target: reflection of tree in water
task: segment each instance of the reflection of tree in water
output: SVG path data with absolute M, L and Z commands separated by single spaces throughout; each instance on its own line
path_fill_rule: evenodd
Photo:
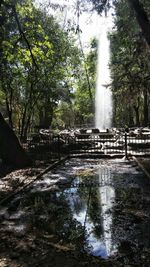
M 93 223 L 94 227 L 93 232 L 95 236 L 96 237 L 100 237 L 102 233 L 101 218 L 101 208 L 100 203 L 99 192 L 97 187 L 93 187 L 95 188 L 92 188 L 91 193 L 91 197 L 89 205 L 88 213 L 89 217 Z
M 67 202 L 66 195 L 64 192 L 62 192 L 57 199 L 57 200 L 56 204 L 59 209 L 60 206 L 60 209 L 58 213 L 56 211 L 53 215 L 53 221 L 55 221 L 56 225 L 56 234 L 65 242 L 73 243 L 78 249 L 83 248 L 85 243 L 85 237 L 84 228 L 81 224 L 80 222 L 73 218 L 73 212 L 70 207 L 69 203 Z
M 93 228 L 92 231 L 95 237 L 100 237 L 102 233 L 101 220 L 101 209 L 99 192 L 98 187 L 98 181 L 99 183 L 98 175 L 93 175 L 95 176 L 89 176 L 85 177 L 80 176 L 81 182 L 82 183 L 85 185 L 87 184 L 87 186 L 79 186 L 77 190 L 77 193 L 79 197 L 80 201 L 80 211 L 78 208 L 78 212 L 80 212 L 83 208 L 83 206 L 87 209 L 86 214 L 86 219 L 93 224 Z
M 22 202 L 20 207 L 29 211 L 29 219 L 33 229 L 36 229 L 42 233 L 48 234 L 56 236 L 58 240 L 60 240 L 65 244 L 72 244 L 78 249 L 82 249 L 85 245 L 85 238 L 84 227 L 77 220 L 73 218 L 73 213 L 67 201 L 65 193 L 63 191 L 59 194 L 55 193 L 46 193 L 39 195 L 34 193 L 29 196 Z

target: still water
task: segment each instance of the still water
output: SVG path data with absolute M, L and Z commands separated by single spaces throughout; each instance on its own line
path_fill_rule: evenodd
M 50 223 L 45 223 L 46 230 L 51 234 L 56 234 L 63 244 L 70 244 L 80 251 L 86 251 L 90 254 L 101 257 L 105 259 L 112 257 L 119 257 L 124 264 L 132 262 L 136 264 L 142 263 L 145 256 L 145 251 L 149 251 L 150 243 L 148 230 L 150 225 L 149 207 L 150 203 L 149 193 L 150 191 L 150 182 L 137 167 L 134 162 L 122 159 L 114 159 L 110 160 L 98 159 L 73 159 L 66 162 L 58 168 L 48 173 L 39 181 L 34 186 L 34 192 L 48 194 L 50 200 L 45 202 L 45 206 L 48 211 Z
M 122 264 L 117 266 L 149 266 L 150 252 L 150 194 L 150 181 L 137 167 L 134 161 L 121 160 L 117 159 L 108 160 L 102 159 L 72 159 L 46 174 L 32 184 L 24 196 L 20 195 L 13 200 L 8 207 L 3 207 L 0 212 L 0 216 L 2 220 L 1 227 L 1 231 L 13 232 L 18 236 L 23 236 L 27 234 L 30 229 L 37 229 L 37 233 L 42 232 L 46 237 L 50 238 L 55 237 L 57 243 L 73 249 L 75 251 L 84 252 L 107 259 L 112 257 Z
M 56 172 L 62 180 L 70 181 L 70 184 L 66 187 L 67 183 L 62 187 L 58 184 L 61 189 L 57 194 L 57 197 L 63 196 L 68 206 L 66 211 L 72 216 L 71 223 L 65 221 L 63 225 L 68 226 L 70 232 L 74 225 L 74 220 L 78 225 L 78 227 L 74 227 L 74 236 L 78 239 L 81 227 L 84 233 L 85 242 L 82 242 L 82 248 L 95 256 L 99 256 L 105 259 L 119 255 L 128 255 L 133 258 L 128 261 L 139 261 L 138 257 L 142 257 L 141 246 L 143 249 L 143 254 L 149 242 L 147 238 L 143 237 L 145 232 L 145 225 L 149 225 L 149 221 L 143 217 L 143 214 L 147 214 L 149 205 L 149 197 L 150 182 L 137 167 L 134 163 L 126 160 L 94 160 L 77 159 L 69 161 Z
M 112 232 L 113 212 L 113 208 L 115 201 L 115 191 L 113 185 L 113 175 L 110 168 L 106 166 L 102 166 L 98 165 L 93 168 L 93 173 L 91 169 L 80 169 L 72 183 L 70 188 L 65 191 L 66 196 L 70 206 L 73 213 L 73 217 L 79 222 L 81 223 L 85 230 L 87 235 L 86 239 L 88 246 L 88 250 L 91 254 L 105 258 L 115 254 L 117 250 L 117 247 L 113 240 Z

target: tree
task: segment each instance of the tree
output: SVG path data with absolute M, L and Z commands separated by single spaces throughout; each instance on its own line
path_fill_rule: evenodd
M 1 1 L 1 18 L 2 22 L 1 27 L 2 33 L 0 41 L 1 47 L 0 53 L 1 53 L 0 65 L 1 69 L 1 78 L 0 89 L 5 98 L 6 104 L 6 111 L 8 116 L 8 120 L 11 127 L 15 127 L 19 132 L 22 140 L 26 139 L 29 129 L 39 122 L 39 116 L 41 121 L 43 121 L 44 126 L 49 127 L 51 124 L 55 107 L 58 105 L 59 101 L 69 94 L 70 88 L 68 74 L 72 76 L 74 64 L 78 64 L 77 60 L 75 61 L 78 52 L 72 40 L 69 36 L 67 32 L 60 27 L 53 17 L 34 7 L 31 1 L 14 1 Z M 12 137 L 12 131 L 6 123 L 3 123 L 4 127 L 0 130 L 4 131 L 7 125 L 7 130 L 11 132 L 10 136 L 11 142 L 14 140 L 14 146 L 18 144 L 20 146 L 19 142 L 15 141 L 18 139 Z M 3 150 L 8 154 L 6 158 L 10 159 L 10 151 L 7 152 L 7 147 L 3 146 Z M 1 152 L 3 159 L 4 157 L 4 151 Z M 1 137 L 5 138 L 3 132 L 1 136 Z M 14 162 L 13 156 L 10 161 Z M 23 164 L 24 159 L 22 157 L 22 166 Z M 4 140 L 4 145 L 8 142 Z
M 119 124 L 132 126 L 134 125 L 138 126 L 142 125 L 146 126 L 148 125 L 149 97 L 149 74 L 150 54 L 149 49 L 146 44 L 142 36 L 138 25 L 135 19 L 132 15 L 132 11 L 128 7 L 126 1 L 121 2 L 116 4 L 116 17 L 114 21 L 114 31 L 110 34 L 111 46 L 111 54 L 112 52 L 111 61 L 112 85 L 113 94 L 114 98 L 114 122 L 116 126 L 121 125 Z
M 137 21 L 142 31 L 143 35 L 149 46 L 150 46 L 150 22 L 148 17 L 148 13 L 147 13 L 145 8 L 144 10 L 144 1 L 134 0 L 128 0 L 128 2 L 131 8 L 134 10 Z
M 144 37 L 148 45 L 150 46 L 150 24 L 148 6 L 149 8 L 149 1 L 139 0 L 128 0 L 129 7 L 134 11 L 134 16 L 135 16 Z M 107 9 L 109 9 L 113 4 L 115 7 L 116 3 L 118 3 L 121 1 L 111 0 L 85 0 L 86 2 L 90 2 L 92 3 L 95 10 L 100 14 L 104 11 L 107 13 Z
M 24 167 L 30 164 L 31 162 L 20 144 L 16 136 L 13 131 L 5 121 L 1 113 L 0 114 L 0 141 L 1 149 L 0 153 L 3 160 L 14 165 L 16 167 Z M 5 38 L 5 24 L 9 17 L 7 10 L 8 12 L 9 6 L 7 2 L 1 1 L 0 6 L 0 19 L 1 25 L 0 46 L 0 68 L 1 72 L 0 77 L 2 81 L 3 73 L 3 69 L 2 65 L 5 64 L 4 51 L 3 46 L 3 42 Z
M 96 77 L 97 54 L 97 40 L 93 38 L 90 45 L 90 49 L 89 53 L 87 53 L 83 61 L 81 70 L 80 71 L 80 75 L 76 86 L 75 95 L 74 105 L 75 117 L 75 123 L 80 125 L 87 124 L 93 124 L 93 119 L 94 121 L 93 114 L 93 102 L 91 102 L 91 100 L 89 92 L 88 82 L 91 82 L 90 83 L 92 95 L 95 95 Z M 88 81 L 87 80 L 87 76 L 85 72 L 85 66 L 83 65 L 86 65 L 86 69 L 88 73 Z

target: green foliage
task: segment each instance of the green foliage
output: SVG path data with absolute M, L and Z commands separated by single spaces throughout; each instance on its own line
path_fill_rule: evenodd
M 120 3 L 116 3 L 116 12 L 115 25 L 114 30 L 110 36 L 111 46 L 111 64 L 112 82 L 112 86 L 114 102 L 114 124 L 117 126 L 125 126 L 123 125 L 135 126 L 133 125 L 139 126 L 144 124 L 148 125 L 148 106 L 149 84 L 149 72 L 150 52 L 148 47 L 144 40 L 139 27 L 133 15 L 133 12 L 129 8 L 125 0 Z M 147 97 L 146 100 L 145 93 Z
M 55 112 L 52 127 L 55 129 L 61 129 L 59 130 L 66 128 L 73 128 L 74 126 L 74 112 L 73 105 L 72 103 L 68 103 L 63 101 L 61 101 L 58 106 L 55 110 Z
M 2 25 L 3 35 L 1 40 L 2 50 L 2 55 L 0 63 L 2 72 L 1 73 L 2 78 L 0 88 L 5 96 L 7 114 L 9 118 L 9 122 L 11 126 L 17 128 L 22 138 L 26 136 L 28 131 L 36 124 L 41 124 L 45 127 L 49 127 L 52 122 L 54 111 L 60 100 L 69 101 L 72 88 L 71 77 L 77 75 L 76 67 L 80 64 L 78 48 L 75 47 L 73 39 L 59 26 L 54 17 L 35 7 L 31 1 L 17 1 L 16 3 L 9 1 L 7 2 L 11 5 L 2 5 L 2 11 L 5 18 Z
M 90 49 L 89 53 L 87 53 L 85 60 L 83 63 L 78 83 L 77 84 L 75 94 L 74 108 L 75 112 L 75 123 L 80 125 L 85 124 L 92 124 L 93 122 L 94 109 L 93 104 L 90 97 L 88 83 L 86 75 L 85 70 L 84 64 L 86 64 L 86 68 L 88 72 L 89 80 L 91 88 L 92 94 L 93 95 L 95 95 L 96 79 L 96 75 L 97 55 L 97 42 L 94 38 L 91 42 Z
M 74 71 L 70 70 L 69 78 L 71 75 L 71 86 L 72 90 L 70 90 L 69 96 L 66 100 L 68 102 L 60 101 L 55 111 L 54 118 L 52 126 L 55 128 L 59 128 L 62 129 L 66 127 L 69 128 L 85 124 L 93 124 L 93 118 L 94 112 L 93 107 L 93 103 L 90 96 L 89 90 L 89 86 L 87 78 L 87 74 L 85 70 L 86 69 L 88 73 L 88 76 L 91 88 L 92 94 L 93 96 L 95 93 L 96 74 L 97 54 L 97 39 L 92 39 L 90 46 L 90 50 L 83 59 L 83 55 L 79 54 L 81 61 L 82 59 L 82 64 L 79 64 L 79 58 L 75 57 L 74 63 Z

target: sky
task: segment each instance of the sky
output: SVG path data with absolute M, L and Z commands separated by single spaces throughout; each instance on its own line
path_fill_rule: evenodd
M 92 14 L 85 12 L 84 12 L 80 15 L 79 20 L 79 24 L 81 32 L 80 35 L 83 48 L 86 50 L 90 43 L 90 40 L 94 37 L 98 37 L 100 33 L 101 18 L 100 17 L 96 12 L 92 12 Z M 35 2 L 39 5 L 47 6 L 47 11 L 50 13 L 55 15 L 56 13 L 58 14 L 58 8 L 56 12 L 50 8 L 50 7 L 49 3 L 54 4 L 65 5 L 66 7 L 64 10 L 63 15 L 61 12 L 60 16 L 58 16 L 58 21 L 60 17 L 60 24 L 68 19 L 70 19 L 76 23 L 77 23 L 77 15 L 75 11 L 76 7 L 77 0 L 35 0 Z

